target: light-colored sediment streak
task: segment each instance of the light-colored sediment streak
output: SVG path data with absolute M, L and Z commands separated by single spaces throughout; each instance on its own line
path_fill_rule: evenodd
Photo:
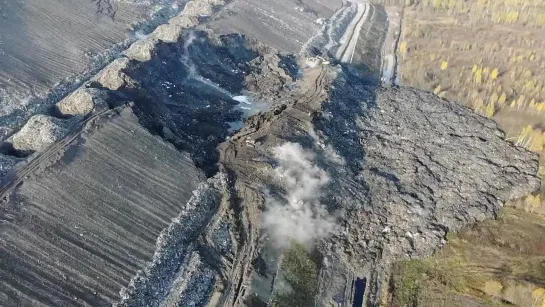
M 353 56 L 359 39 L 360 33 L 362 26 L 366 21 L 368 17 L 370 9 L 369 10 L 370 6 L 369 4 L 360 4 L 359 3 L 358 8 L 363 10 L 364 12 L 355 29 L 353 34 L 347 47 L 347 50 L 341 60 L 344 62 L 352 62 Z
M 392 8 L 387 8 L 388 20 L 388 29 L 385 41 L 382 50 L 382 65 L 381 63 L 382 71 L 382 78 L 383 83 L 387 85 L 398 84 L 399 79 L 397 70 L 398 64 L 396 52 L 399 39 L 400 31 L 400 16 L 398 11 Z
M 389 85 L 393 84 L 393 82 L 395 74 L 395 63 L 396 63 L 394 55 L 390 54 L 387 54 L 383 56 L 383 61 L 382 65 L 383 65 L 382 79 L 385 84 Z
M 370 5 L 367 3 L 357 3 L 357 13 L 353 20 L 348 26 L 346 32 L 340 40 L 340 46 L 336 53 L 336 57 L 343 62 L 351 62 L 353 57 L 354 52 L 356 48 L 361 28 L 363 24 L 367 19 L 369 13 L 369 9 Z

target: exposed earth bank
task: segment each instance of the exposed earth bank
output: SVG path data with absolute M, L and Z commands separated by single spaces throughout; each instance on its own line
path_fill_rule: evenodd
M 433 94 L 408 88 L 377 86 L 380 75 L 371 76 L 352 64 L 342 64 L 319 45 L 315 46 L 321 57 L 306 57 L 271 47 L 253 37 L 211 30 L 241 2 L 234 1 L 200 27 L 191 16 L 178 15 L 145 39 L 134 43 L 124 54 L 44 115 L 37 115 L 2 145 L 3 180 L 0 219 L 2 248 L 0 303 L 13 306 L 37 303 L 56 306 L 110 305 L 133 306 L 260 306 L 290 295 L 306 304 L 351 306 L 359 302 L 377 305 L 393 261 L 406 258 L 427 256 L 444 244 L 447 233 L 496 215 L 506 200 L 518 198 L 538 188 L 536 155 L 505 142 L 494 122 Z M 283 261 L 294 241 L 314 251 L 319 273 L 304 281 L 315 286 L 308 297 L 296 292 Z M 334 16 L 335 10 L 315 0 L 312 5 L 282 6 L 283 1 L 270 1 L 287 11 L 287 20 L 300 13 L 308 19 Z M 196 1 L 191 7 L 208 11 L 212 5 Z M 328 27 L 313 26 L 317 32 L 307 35 L 305 42 Z

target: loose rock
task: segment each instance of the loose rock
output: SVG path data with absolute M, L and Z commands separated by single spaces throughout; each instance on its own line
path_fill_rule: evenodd
M 97 81 L 102 86 L 111 90 L 117 90 L 125 88 L 132 88 L 136 87 L 136 82 L 125 73 L 125 69 L 128 69 L 130 61 L 128 58 L 118 58 L 111 63 L 98 74 L 93 80 Z
M 160 25 L 152 34 L 152 37 L 156 39 L 161 40 L 165 42 L 176 42 L 181 39 L 183 29 L 182 27 L 177 25 L 171 24 Z
M 62 115 L 69 115 L 73 116 L 76 115 L 85 116 L 89 114 L 93 109 L 95 105 L 93 99 L 93 93 L 88 89 L 82 89 L 77 90 L 56 104 L 57 108 Z
M 35 115 L 29 119 L 29 121 L 18 132 L 8 139 L 8 143 L 11 143 L 14 149 L 23 152 L 39 152 L 43 151 L 52 144 L 60 140 L 69 132 L 72 122 L 68 120 L 64 120 L 44 115 Z
M 156 47 L 158 40 L 154 38 L 147 38 L 149 39 L 139 40 L 132 44 L 130 48 L 126 50 L 124 54 L 130 59 L 138 61 L 143 62 L 151 60 L 156 53 Z

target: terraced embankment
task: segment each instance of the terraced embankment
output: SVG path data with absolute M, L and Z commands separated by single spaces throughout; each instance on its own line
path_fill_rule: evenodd
M 24 1 L 5 1 L 0 8 L 0 95 L 0 139 L 4 140 L 21 127 L 32 114 L 45 112 L 47 107 L 78 87 L 126 48 L 139 37 L 144 36 L 181 10 L 187 1 L 169 0 L 159 1 L 137 0 L 26 0 Z

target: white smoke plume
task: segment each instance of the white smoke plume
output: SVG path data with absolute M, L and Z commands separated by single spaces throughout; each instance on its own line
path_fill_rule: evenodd
M 191 61 L 189 55 L 189 48 L 197 38 L 194 32 L 195 31 L 190 31 L 188 37 L 185 39 L 183 47 L 184 52 L 181 56 L 181 61 L 184 65 L 188 67 L 190 72 L 190 75 L 195 75 L 196 73 L 194 65 Z
M 315 154 L 302 148 L 300 144 L 288 142 L 274 149 L 273 153 L 279 164 L 275 169 L 275 174 L 286 190 L 285 201 L 275 198 L 268 194 L 266 200 L 266 210 L 263 216 L 263 226 L 267 231 L 276 246 L 282 247 L 286 246 L 292 240 L 302 244 L 310 245 L 317 239 L 327 236 L 334 228 L 334 219 L 320 202 L 321 190 L 330 180 L 329 174 L 314 164 Z
M 135 33 L 133 35 L 136 40 L 142 40 L 147 39 L 150 35 L 151 34 L 146 34 L 142 31 L 138 30 L 140 31 L 133 32 Z

